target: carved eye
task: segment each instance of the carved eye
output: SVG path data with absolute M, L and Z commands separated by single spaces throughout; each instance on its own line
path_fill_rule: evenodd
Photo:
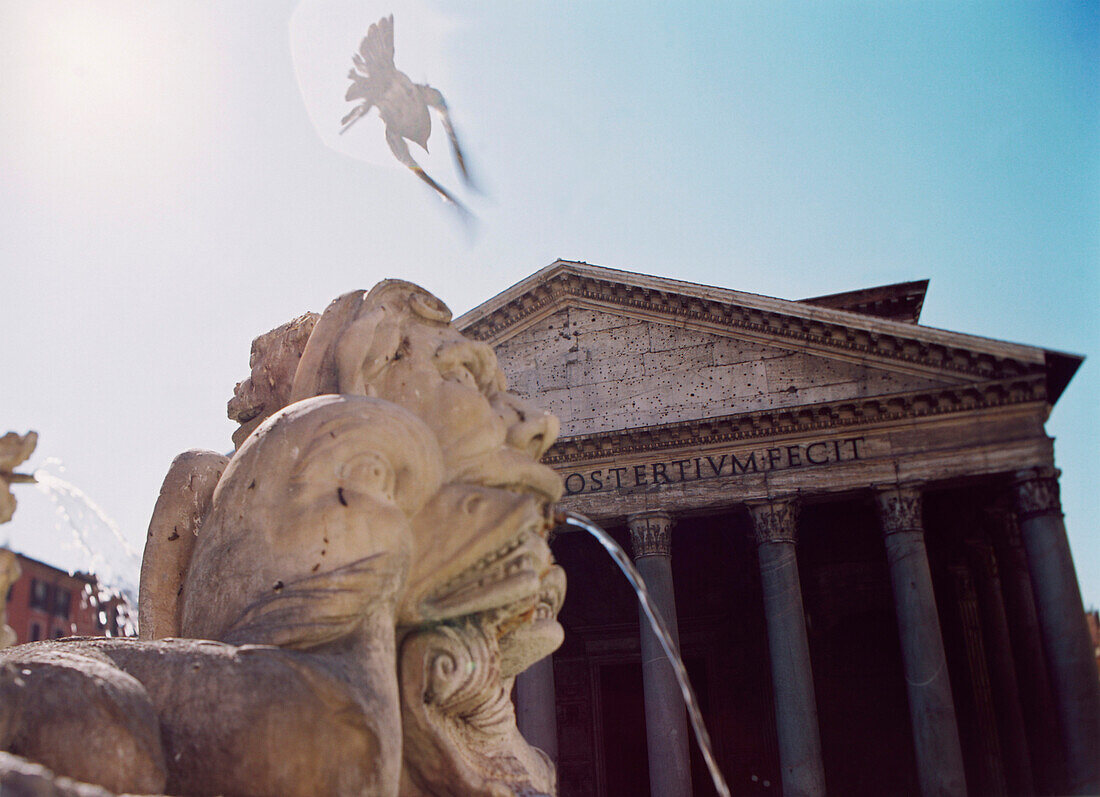
M 466 341 L 442 347 L 436 354 L 436 365 L 444 379 L 456 382 L 480 391 L 488 390 L 496 380 L 495 356 L 487 346 Z
M 345 491 L 344 496 L 350 491 L 377 497 L 393 502 L 396 495 L 396 475 L 390 463 L 380 454 L 368 451 L 360 453 L 338 466 L 336 475 Z
M 456 381 L 458 381 L 474 389 L 478 389 L 481 381 L 479 378 L 480 370 L 479 363 L 473 360 L 465 360 L 457 365 L 448 376 Z
M 441 374 L 445 380 L 458 383 L 476 390 L 478 386 L 476 367 L 471 362 L 454 362 L 440 368 Z
M 461 510 L 463 514 L 470 515 L 476 514 L 481 509 L 483 502 L 483 496 L 477 493 L 471 493 L 462 500 Z

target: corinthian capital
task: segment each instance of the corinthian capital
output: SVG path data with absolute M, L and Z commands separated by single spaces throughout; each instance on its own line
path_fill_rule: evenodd
M 753 522 L 755 542 L 759 545 L 770 542 L 781 542 L 794 543 L 796 539 L 799 504 L 794 497 L 750 502 L 746 503 Z
M 1017 513 L 1021 519 L 1048 513 L 1056 513 L 1061 514 L 1061 510 L 1058 479 L 1061 472 L 1054 467 L 1044 466 L 1018 471 L 1015 475 L 1014 485 Z
M 670 550 L 672 519 L 669 513 L 660 510 L 640 513 L 628 517 L 628 521 L 634 558 L 656 555 L 663 556 L 670 556 Z
M 898 485 L 876 488 L 876 502 L 883 531 L 886 535 L 902 532 L 923 532 L 921 491 L 918 487 Z

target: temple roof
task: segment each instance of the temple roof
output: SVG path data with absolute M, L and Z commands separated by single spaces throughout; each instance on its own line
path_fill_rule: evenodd
M 920 280 L 862 289 L 804 299 L 802 303 L 837 309 L 910 323 L 918 323 L 928 286 L 929 280 Z
M 470 336 L 498 345 L 566 306 L 586 307 L 717 331 L 724 330 L 758 340 L 772 340 L 846 358 L 871 358 L 916 372 L 953 373 L 964 380 L 1014 379 L 1027 374 L 1045 373 L 1046 399 L 1053 406 L 1084 359 L 1080 356 L 917 324 L 929 280 L 906 282 L 793 301 L 603 267 L 575 261 L 557 260 L 454 320 L 457 326 Z

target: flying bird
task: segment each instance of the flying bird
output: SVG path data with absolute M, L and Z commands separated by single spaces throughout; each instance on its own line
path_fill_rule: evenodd
M 440 115 L 443 126 L 448 135 L 461 176 L 468 186 L 472 183 L 442 94 L 430 85 L 413 83 L 407 75 L 397 69 L 394 62 L 393 15 L 371 25 L 357 52 L 352 57 L 354 67 L 347 75 L 352 82 L 345 95 L 346 102 L 359 102 L 342 120 L 341 135 L 375 106 L 385 126 L 386 141 L 396 158 L 448 202 L 465 212 L 465 208 L 445 189 L 434 180 L 419 166 L 410 153 L 406 140 L 413 141 L 426 151 L 431 129 L 430 108 L 434 108 Z

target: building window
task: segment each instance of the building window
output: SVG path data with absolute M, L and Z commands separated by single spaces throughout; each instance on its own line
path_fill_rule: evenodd
M 38 641 L 41 637 L 41 626 L 37 623 L 32 623 L 31 628 L 30 637 L 30 641 Z
M 65 635 L 65 630 L 61 628 L 57 628 L 54 632 L 54 638 L 63 638 Z
M 49 611 L 50 607 L 50 603 L 49 599 L 51 590 L 49 584 L 38 579 L 32 579 L 31 588 L 30 601 L 29 601 L 31 608 L 39 609 L 45 611 Z
M 57 586 L 54 596 L 54 615 L 68 619 L 70 614 L 71 606 L 71 593 L 67 590 Z

